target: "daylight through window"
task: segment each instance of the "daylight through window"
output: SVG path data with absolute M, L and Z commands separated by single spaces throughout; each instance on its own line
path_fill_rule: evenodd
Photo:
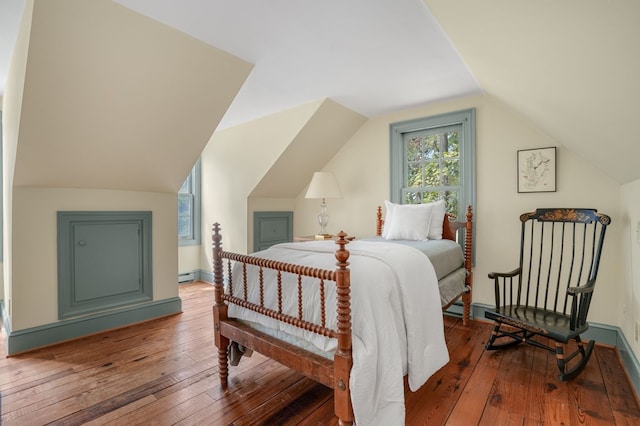
M 463 217 L 466 206 L 473 203 L 475 196 L 475 109 L 470 109 L 431 117 L 391 124 L 391 201 L 404 204 L 419 204 L 444 199 L 446 203 L 448 212 Z

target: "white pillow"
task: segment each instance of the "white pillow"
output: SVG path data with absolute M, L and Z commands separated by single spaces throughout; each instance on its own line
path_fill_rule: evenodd
M 444 200 L 439 200 L 434 202 L 426 204 L 432 206 L 432 210 L 431 219 L 428 236 L 428 239 L 433 240 L 442 240 L 444 216 L 446 209 L 446 205 Z
M 386 211 L 382 233 L 382 237 L 386 239 L 388 239 L 389 229 L 391 228 L 391 224 L 393 212 L 393 207 L 396 205 L 391 202 L 387 200 L 385 200 L 385 211 Z
M 385 200 L 386 212 L 383 236 L 385 239 L 404 240 L 427 240 L 431 221 L 433 206 L 429 204 L 406 205 L 394 204 Z

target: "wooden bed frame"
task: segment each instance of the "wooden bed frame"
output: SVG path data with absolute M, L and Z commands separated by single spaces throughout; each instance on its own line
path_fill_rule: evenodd
M 340 232 L 335 240 L 338 247 L 335 256 L 337 261 L 335 270 L 326 270 L 270 260 L 252 256 L 222 251 L 220 227 L 217 222 L 213 227 L 213 263 L 215 302 L 213 312 L 215 342 L 218 354 L 219 376 L 222 387 L 228 387 L 228 346 L 233 342 L 258 352 L 317 381 L 334 390 L 334 409 L 340 425 L 351 425 L 355 421 L 350 395 L 349 380 L 352 363 L 352 343 L 349 258 L 347 234 Z M 268 335 L 228 316 L 228 304 L 234 304 L 308 331 L 338 339 L 333 361 Z M 471 263 L 472 241 L 472 211 L 469 205 L 466 215 L 466 222 L 457 222 L 445 214 L 443 237 L 455 241 L 458 229 L 465 228 L 464 256 L 467 273 L 466 282 L 469 290 L 461 295 L 464 304 L 463 323 L 467 323 L 470 312 L 472 278 Z M 225 294 L 224 283 L 231 283 L 232 262 L 241 262 L 243 271 L 243 283 L 246 296 L 246 265 L 254 265 L 260 267 L 260 303 L 252 303 L 244 299 Z M 323 308 L 321 322 L 317 324 L 303 319 L 302 297 L 302 277 L 310 277 L 319 280 L 320 300 Z M 298 275 L 298 317 L 282 313 L 281 277 L 282 272 Z M 278 308 L 269 308 L 263 303 L 262 269 L 277 270 Z M 336 286 L 337 329 L 328 328 L 325 323 L 324 306 L 324 289 L 326 281 L 334 281 Z M 380 235 L 383 224 L 381 207 L 378 207 L 376 233 Z

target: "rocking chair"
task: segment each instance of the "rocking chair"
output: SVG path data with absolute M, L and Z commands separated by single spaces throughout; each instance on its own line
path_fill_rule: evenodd
M 494 280 L 496 308 L 485 312 L 485 317 L 496 322 L 485 349 L 492 350 L 510 347 L 522 343 L 545 349 L 555 354 L 560 373 L 557 379 L 564 381 L 573 379 L 584 369 L 591 355 L 595 341 L 591 340 L 585 346 L 580 337 L 588 328 L 587 316 L 595 285 L 606 228 L 610 224 L 611 218 L 592 209 L 545 208 L 521 215 L 521 242 L 519 266 L 514 271 L 503 273 L 494 272 L 489 274 L 489 278 Z M 564 345 L 574 340 L 578 347 L 566 357 L 564 351 Z M 550 346 L 552 340 L 555 347 Z M 577 356 L 577 360 L 570 363 Z

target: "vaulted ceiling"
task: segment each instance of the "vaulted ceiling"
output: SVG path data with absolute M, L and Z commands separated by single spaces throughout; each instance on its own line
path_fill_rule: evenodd
M 620 183 L 640 179 L 640 168 L 635 164 L 640 156 L 640 142 L 632 128 L 640 110 L 636 101 L 640 96 L 640 57 L 637 53 L 640 36 L 640 2 L 629 0 L 606 2 L 599 0 L 579 0 L 523 2 L 508 0 L 383 0 L 374 2 L 363 0 L 314 2 L 245 0 L 231 2 L 222 0 L 116 0 L 120 4 L 177 29 L 253 65 L 253 69 L 221 119 L 218 128 L 225 128 L 311 101 L 328 98 L 366 117 L 484 91 L 521 114 L 563 146 L 581 155 Z M 0 29 L 10 28 L 4 21 L 19 0 L 1 0 L 0 5 Z M 49 45 L 49 54 L 53 57 L 65 47 Z M 0 63 L 0 78 L 4 78 L 5 63 Z M 12 37 L 2 32 L 3 41 Z M 67 2 L 71 0 L 46 0 L 50 2 Z

